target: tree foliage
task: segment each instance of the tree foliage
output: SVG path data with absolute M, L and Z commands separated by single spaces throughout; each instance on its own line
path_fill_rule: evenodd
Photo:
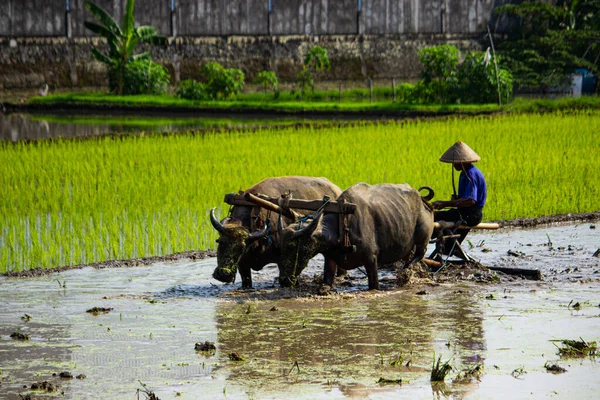
M 217 62 L 210 62 L 202 66 L 201 73 L 203 75 L 208 97 L 214 100 L 219 99 L 226 99 L 235 97 L 242 90 L 245 83 L 245 74 L 239 69 L 229 68 L 225 68 Z
M 507 103 L 512 99 L 513 89 L 513 81 L 511 72 L 501 66 L 500 60 L 495 60 L 489 49 L 485 52 L 469 52 L 460 63 L 460 51 L 453 45 L 440 45 L 421 49 L 418 54 L 423 67 L 421 74 L 421 81 L 416 83 L 411 94 L 418 102 L 443 104 L 456 103 Z
M 570 81 L 569 76 L 577 66 L 587 68 L 598 74 L 598 59 L 600 55 L 600 0 L 559 0 L 554 5 L 539 1 L 526 1 L 520 4 L 508 4 L 498 8 L 495 13 L 518 17 L 518 27 L 510 32 L 507 39 L 498 43 L 498 50 L 513 73 L 515 80 L 519 87 L 528 88 L 545 88 L 565 85 Z
M 277 93 L 278 83 L 279 83 L 278 79 L 276 75 L 273 71 L 264 71 L 258 73 L 253 83 L 263 86 L 266 99 L 267 92 L 269 89 L 276 93 Z
M 332 67 L 329 59 L 327 50 L 320 46 L 313 46 L 305 56 L 302 70 L 299 71 L 297 75 L 297 82 L 300 88 L 301 95 L 304 96 L 306 92 L 310 92 L 311 95 L 314 94 L 314 89 L 315 77 L 317 73 L 329 70 Z
M 183 81 L 178 85 L 176 93 L 178 97 L 195 100 L 216 100 L 233 98 L 242 91 L 245 81 L 245 75 L 241 70 L 231 68 L 227 69 L 216 62 L 209 62 L 203 66 L 200 72 L 204 80 L 200 82 L 190 79 Z
M 500 67 L 497 70 L 489 47 L 486 52 L 469 52 L 458 68 L 457 77 L 456 95 L 461 103 L 492 103 L 497 102 L 501 104 L 506 104 L 512 100 L 513 90 L 513 80 L 512 73 L 507 69 Z
M 134 10 L 134 0 L 128 0 L 122 22 L 120 26 L 108 12 L 90 0 L 85 3 L 86 8 L 95 16 L 99 23 L 85 21 L 83 26 L 106 39 L 109 49 L 108 54 L 104 54 L 96 48 L 92 48 L 92 54 L 95 59 L 107 65 L 109 70 L 109 80 L 114 79 L 108 84 L 116 94 L 128 94 L 124 91 L 126 68 L 129 62 L 143 59 L 150 60 L 150 54 L 146 52 L 139 54 L 134 54 L 137 45 L 142 42 L 157 45 L 166 45 L 166 37 L 157 34 L 156 29 L 151 26 L 143 26 L 135 27 Z
M 447 103 L 451 101 L 457 87 L 457 68 L 459 60 L 459 51 L 455 46 L 449 45 L 438 45 L 424 48 L 418 51 L 418 57 L 423 67 L 421 74 L 422 82 L 424 86 L 422 89 L 426 97 L 434 97 L 430 100 L 437 103 Z
M 138 59 L 127 63 L 125 69 L 123 76 L 123 86 L 122 90 L 124 94 L 132 95 L 139 94 L 162 94 L 166 93 L 166 88 L 171 78 L 164 67 L 148 59 Z M 109 74 L 109 83 L 119 81 L 115 78 L 111 79 Z M 115 92 L 118 88 L 110 87 L 111 91 Z M 116 70 L 112 70 L 113 75 L 119 72 Z

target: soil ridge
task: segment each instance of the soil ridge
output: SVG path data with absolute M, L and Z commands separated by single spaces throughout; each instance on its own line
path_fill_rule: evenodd
M 88 264 L 84 264 L 71 266 L 63 266 L 51 268 L 38 268 L 21 271 L 10 271 L 0 274 L 0 276 L 19 278 L 26 278 L 42 276 L 73 269 L 78 269 L 87 267 L 91 267 L 99 269 L 108 268 L 122 268 L 148 265 L 159 262 L 171 262 L 188 259 L 193 260 L 199 260 L 211 257 L 216 257 L 216 251 L 209 249 L 183 252 L 161 256 L 154 256 L 139 258 L 120 260 L 112 260 Z M 595 212 L 561 214 L 557 215 L 531 218 L 519 218 L 510 220 L 498 221 L 485 221 L 488 222 L 496 222 L 501 225 L 501 229 L 510 228 L 522 228 L 543 227 L 543 226 L 577 222 L 593 222 L 600 221 L 600 211 Z

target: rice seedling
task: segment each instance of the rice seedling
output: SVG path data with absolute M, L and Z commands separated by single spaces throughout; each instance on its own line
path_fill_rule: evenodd
M 552 342 L 560 342 L 562 347 L 559 347 L 554 343 L 558 350 L 558 354 L 562 357 L 584 357 L 588 356 L 592 357 L 598 355 L 598 349 L 596 341 L 589 342 L 585 342 L 581 337 L 580 340 L 571 340 L 567 339 L 553 340 Z
M 437 199 L 449 199 L 452 192 L 450 167 L 437 161 L 448 145 L 458 140 L 466 141 L 482 158 L 478 165 L 488 181 L 488 202 L 484 210 L 484 220 L 494 220 L 596 211 L 600 210 L 600 185 L 594 185 L 600 160 L 600 111 L 575 111 L 566 113 L 516 115 L 395 123 L 364 123 L 356 126 L 304 127 L 245 132 L 105 137 L 85 140 L 50 140 L 27 143 L 0 142 L 0 272 L 83 264 L 160 255 L 215 247 L 216 234 L 207 215 L 213 206 L 218 206 L 218 215 L 225 216 L 229 207 L 222 202 L 224 194 L 246 188 L 269 176 L 296 175 L 326 176 L 343 189 L 360 182 L 375 183 L 408 183 L 414 187 L 428 185 L 434 188 Z
M 434 353 L 432 368 L 431 375 L 431 379 L 430 377 L 431 382 L 443 382 L 446 376 L 453 368 L 450 364 L 451 359 L 441 363 L 441 356 L 436 359 L 436 354 Z

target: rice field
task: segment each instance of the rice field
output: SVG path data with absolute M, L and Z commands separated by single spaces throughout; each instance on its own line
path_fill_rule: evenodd
M 215 233 L 208 219 L 209 209 L 216 205 L 223 217 L 229 208 L 223 201 L 224 194 L 246 188 L 266 177 L 288 175 L 325 176 L 343 189 L 360 181 L 374 184 L 383 182 L 408 183 L 415 187 L 430 185 L 436 192 L 436 199 L 448 199 L 452 191 L 451 165 L 438 162 L 439 156 L 458 139 L 468 143 L 482 158 L 478 165 L 488 181 L 488 202 L 484 211 L 484 220 L 499 220 L 600 210 L 600 111 L 576 111 L 564 113 L 517 115 L 374 124 L 352 127 L 268 129 L 247 133 L 243 132 L 112 137 L 83 140 L 52 140 L 27 143 L 0 143 L 0 272 L 37 268 L 45 268 L 174 253 L 215 247 Z

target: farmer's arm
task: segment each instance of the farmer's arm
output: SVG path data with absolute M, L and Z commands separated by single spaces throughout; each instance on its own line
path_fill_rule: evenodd
M 470 207 L 476 204 L 476 200 L 469 198 L 459 198 L 454 200 L 442 201 L 436 201 L 432 203 L 433 209 L 455 208 L 459 208 Z

